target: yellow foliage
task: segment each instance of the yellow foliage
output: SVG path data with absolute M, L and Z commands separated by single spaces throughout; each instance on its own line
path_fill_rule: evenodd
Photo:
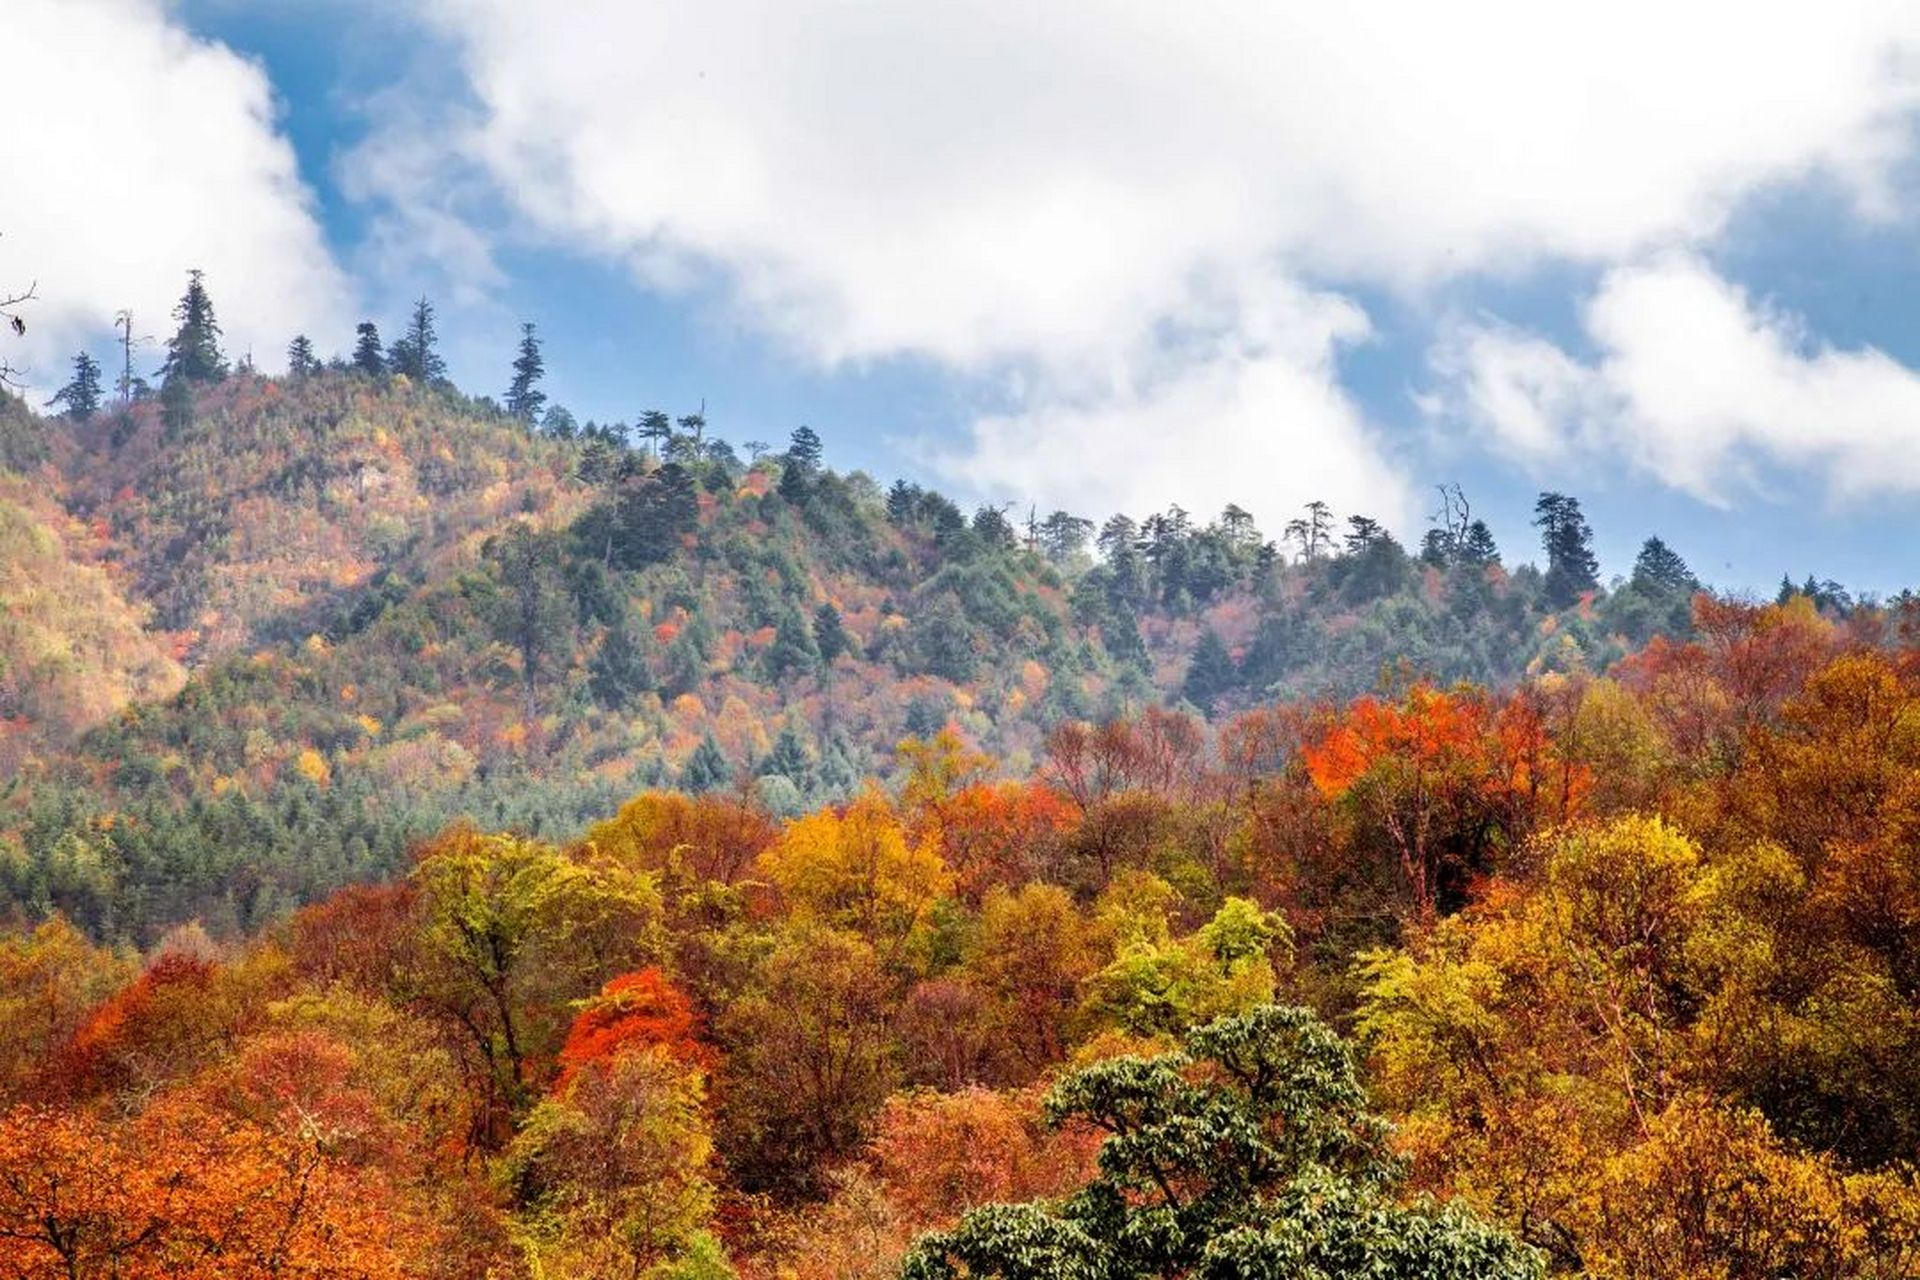
M 760 869 L 782 892 L 797 911 L 858 932 L 872 941 L 899 944 L 921 924 L 936 900 L 951 889 L 951 877 L 931 838 L 912 843 L 886 799 L 871 790 L 840 812 L 824 810 L 793 821 L 776 844 L 760 856 Z
M 325 758 L 314 748 L 303 748 L 297 757 L 296 766 L 300 773 L 306 777 L 316 785 L 323 788 L 329 785 L 331 778 L 331 769 Z

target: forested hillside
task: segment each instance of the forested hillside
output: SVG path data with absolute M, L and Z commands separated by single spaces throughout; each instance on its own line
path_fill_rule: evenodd
M 1277 698 L 1340 698 L 1415 677 L 1503 684 L 1548 672 L 1601 671 L 1657 633 L 1685 635 L 1694 575 L 1655 538 L 1629 576 L 1603 588 L 1577 499 L 1550 493 L 1539 504 L 1544 570 L 1508 560 L 1457 489 L 1442 490 L 1434 528 L 1410 551 L 1373 520 L 1312 505 L 1282 531 L 1262 530 L 1237 506 L 1207 520 L 1181 511 L 1102 516 L 960 508 L 937 492 L 830 469 L 818 434 L 801 426 L 783 449 L 729 443 L 700 414 L 581 426 L 537 391 L 538 349 L 504 406 L 463 395 L 440 376 L 428 303 L 391 350 L 365 325 L 352 359 L 323 364 L 302 339 L 282 377 L 226 368 L 206 290 L 194 279 L 160 392 L 107 393 L 84 356 L 54 418 L 7 404 L 0 512 L 23 531 L 0 549 L 0 586 L 16 604 L 1 642 L 0 895 L 32 917 L 57 909 L 99 936 L 148 943 L 170 924 L 198 918 L 219 933 L 255 927 L 341 884 L 397 873 L 409 843 L 455 818 L 566 838 L 642 787 L 749 791 L 776 816 L 853 797 L 868 777 L 892 778 L 894 743 L 952 726 L 1015 775 L 1030 769 L 1051 726 L 1174 705 L 1215 717 Z

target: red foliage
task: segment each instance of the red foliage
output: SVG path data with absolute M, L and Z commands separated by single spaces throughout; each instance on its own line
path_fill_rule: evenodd
M 581 1069 L 592 1063 L 609 1060 L 626 1049 L 650 1046 L 662 1046 L 672 1057 L 711 1074 L 716 1063 L 714 1051 L 699 1038 L 700 1021 L 688 997 L 667 979 L 657 968 L 649 967 L 610 979 L 575 1020 L 558 1058 L 562 1069 L 554 1091 L 563 1092 Z

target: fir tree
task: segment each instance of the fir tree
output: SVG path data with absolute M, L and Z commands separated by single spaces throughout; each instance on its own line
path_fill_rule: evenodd
M 289 344 L 287 355 L 289 376 L 296 379 L 310 376 L 319 372 L 322 366 L 314 351 L 312 343 L 305 334 L 295 336 Z
M 681 773 L 680 784 L 683 790 L 696 794 L 714 791 L 726 787 L 731 782 L 731 767 L 715 739 L 708 733 L 689 758 Z
M 764 660 L 765 669 L 771 678 L 778 680 L 794 673 L 812 670 L 820 662 L 820 652 L 814 635 L 805 616 L 795 609 L 788 609 L 779 620 L 774 638 L 767 650 Z
M 781 729 L 768 755 L 760 764 L 756 771 L 759 776 L 784 776 L 798 787 L 805 787 L 812 770 L 812 764 L 798 730 L 790 721 Z
M 182 379 L 198 382 L 217 381 L 227 375 L 228 367 L 219 347 L 220 328 L 215 317 L 214 308 L 205 286 L 203 272 L 195 268 L 189 272 L 188 288 L 172 312 L 179 328 L 168 343 L 168 355 L 159 373 L 168 381 Z
M 416 301 L 405 335 L 395 342 L 389 354 L 389 363 L 394 373 L 404 375 L 416 383 L 431 384 L 444 379 L 446 372 L 445 361 L 437 351 L 437 333 L 434 321 L 435 311 L 430 301 L 423 296 Z
M 505 408 L 510 415 L 531 426 L 538 420 L 548 396 L 537 387 L 544 374 L 544 365 L 534 323 L 524 323 L 517 357 L 512 366 L 514 375 L 505 397 Z
M 792 504 L 803 503 L 812 493 L 822 459 L 822 444 L 819 436 L 809 426 L 803 425 L 792 433 L 778 487 L 781 497 Z
M 47 402 L 47 407 L 63 406 L 66 416 L 76 422 L 87 422 L 98 411 L 102 398 L 101 370 L 97 361 L 85 351 L 74 356 L 72 379 Z
M 376 325 L 370 321 L 362 321 L 356 327 L 356 343 L 350 363 L 354 369 L 371 377 L 377 378 L 384 377 L 388 372 L 387 362 Z
M 820 604 L 814 615 L 813 630 L 814 638 L 822 663 L 829 666 L 841 655 L 852 650 L 853 641 L 845 629 L 841 615 L 831 602 Z
M 1594 590 L 1598 584 L 1598 563 L 1591 549 L 1592 533 L 1582 513 L 1577 499 L 1558 493 L 1542 493 L 1536 503 L 1534 525 L 1542 530 L 1542 544 L 1548 559 L 1544 588 L 1547 600 L 1556 608 L 1566 608 L 1577 602 L 1583 593 Z
M 1209 626 L 1202 634 L 1193 653 L 1182 687 L 1183 697 L 1204 711 L 1210 711 L 1215 700 L 1228 691 L 1237 683 L 1238 676 L 1230 653 L 1218 633 Z
M 1631 582 L 1635 588 L 1652 593 L 1689 593 L 1699 588 L 1699 582 L 1685 561 L 1656 535 L 1645 540 L 1635 562 Z
M 644 633 L 623 617 L 607 629 L 589 666 L 589 688 L 596 701 L 606 709 L 616 711 L 626 707 L 636 696 L 653 689 L 653 679 L 647 659 L 648 644 Z

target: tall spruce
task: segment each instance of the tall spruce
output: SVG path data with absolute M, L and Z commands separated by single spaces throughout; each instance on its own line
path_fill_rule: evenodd
M 295 335 L 289 345 L 287 355 L 289 376 L 297 379 L 310 376 L 320 371 L 321 363 L 317 357 L 310 339 L 305 334 Z
M 1555 608 L 1566 608 L 1577 602 L 1583 593 L 1598 587 L 1598 562 L 1592 550 L 1592 533 L 1576 499 L 1556 492 L 1540 494 L 1536 504 L 1534 525 L 1542 530 L 1542 545 L 1548 560 L 1544 588 L 1547 599 Z
M 62 406 L 67 417 L 76 422 L 87 422 L 99 409 L 102 398 L 101 367 L 89 353 L 81 352 L 74 357 L 73 374 L 69 382 L 46 402 L 48 407 Z
M 548 398 L 538 385 L 544 375 L 544 364 L 535 324 L 528 322 L 523 324 L 517 356 L 513 363 L 513 377 L 505 397 L 505 408 L 510 415 L 531 426 L 537 422 Z
M 201 269 L 189 271 L 188 287 L 172 313 L 179 327 L 167 344 L 168 354 L 159 373 L 169 382 L 178 379 L 196 382 L 216 381 L 227 376 L 228 366 L 218 344 L 221 333 Z
M 428 384 L 444 380 L 447 365 L 437 350 L 438 339 L 433 305 L 424 295 L 415 302 L 405 334 L 393 344 L 387 357 L 393 373 L 404 375 L 414 382 Z
M 1700 583 L 1684 559 L 1656 535 L 1646 539 L 1636 559 L 1631 579 L 1633 587 L 1647 592 L 1690 593 L 1699 589 Z
M 359 372 L 375 378 L 384 377 L 388 371 L 388 364 L 377 327 L 372 321 L 362 321 L 356 327 L 356 342 L 351 361 L 352 367 Z
M 792 433 L 778 487 L 780 495 L 790 503 L 800 503 L 813 493 L 822 458 L 822 443 L 819 436 L 808 426 L 802 425 Z

